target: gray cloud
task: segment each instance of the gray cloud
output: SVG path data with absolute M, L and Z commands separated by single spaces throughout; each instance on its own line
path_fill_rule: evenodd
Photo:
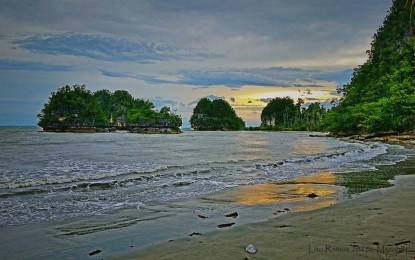
M 119 38 L 99 36 L 99 35 L 84 35 L 68 33 L 66 34 L 61 34 L 34 36 L 12 42 L 19 48 L 25 49 L 35 53 L 54 55 L 68 55 L 85 57 L 93 59 L 109 61 L 131 61 L 146 64 L 156 61 L 179 60 L 199 60 L 221 56 L 207 50 L 179 48 L 151 42 L 135 41 L 131 41 Z
M 15 70 L 36 71 L 71 71 L 75 68 L 72 67 L 74 66 L 64 65 L 49 64 L 41 62 L 25 61 L 18 60 L 4 59 L 0 59 L 0 70 Z
M 176 84 L 198 86 L 202 88 L 206 88 L 213 86 L 223 85 L 233 89 L 237 89 L 243 86 L 249 85 L 258 86 L 299 87 L 318 88 L 323 86 L 316 84 L 298 84 L 297 81 L 306 81 L 311 82 L 319 80 L 325 80 L 329 81 L 333 79 L 333 75 L 339 76 L 343 73 L 348 73 L 348 71 L 339 71 L 313 70 L 294 68 L 273 67 L 269 68 L 227 69 L 217 70 L 195 71 L 191 70 L 187 71 L 179 71 L 176 76 L 180 79 L 174 80 L 167 80 L 152 76 L 141 75 L 133 73 L 124 73 L 101 70 L 102 74 L 109 77 L 132 78 L 142 80 L 150 84 Z M 308 88 L 306 94 L 312 91 Z
M 164 80 L 159 78 L 155 76 L 142 75 L 130 73 L 120 72 L 116 72 L 105 70 L 100 70 L 101 74 L 108 77 L 121 78 L 132 78 L 142 80 L 150 84 L 154 84 L 155 85 L 159 84 L 172 83 L 176 83 L 176 82 L 168 80 Z

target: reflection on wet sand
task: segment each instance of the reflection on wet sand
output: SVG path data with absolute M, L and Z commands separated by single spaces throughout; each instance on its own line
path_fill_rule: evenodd
M 298 211 L 307 211 L 327 207 L 336 204 L 338 201 L 339 187 L 333 185 L 336 181 L 336 176 L 329 172 L 320 172 L 315 175 L 298 177 L 294 179 L 289 183 L 270 183 L 251 185 L 241 186 L 223 194 L 219 197 L 226 198 L 227 202 L 236 203 L 247 206 L 251 206 L 282 203 L 293 203 L 293 210 Z M 306 196 L 312 193 L 319 195 L 316 199 L 311 199 Z
M 306 176 L 299 176 L 294 179 L 294 182 L 297 183 L 305 183 L 324 184 L 329 184 L 333 185 L 336 184 L 336 175 L 330 172 L 326 171 L 322 171 L 315 174 L 316 175 Z

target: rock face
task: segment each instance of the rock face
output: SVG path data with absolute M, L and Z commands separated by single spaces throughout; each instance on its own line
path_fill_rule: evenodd
M 255 254 L 257 251 L 257 250 L 254 245 L 250 244 L 245 248 L 245 251 L 251 254 Z

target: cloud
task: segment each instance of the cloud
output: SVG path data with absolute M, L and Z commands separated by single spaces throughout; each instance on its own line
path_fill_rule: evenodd
M 132 78 L 142 80 L 150 84 L 156 84 L 175 83 L 173 84 L 177 83 L 174 81 L 161 79 L 155 76 L 143 75 L 136 74 L 132 73 L 120 72 L 115 72 L 107 70 L 100 70 L 101 74 L 108 77 L 121 78 Z
M 265 103 L 268 103 L 274 98 L 263 98 L 261 99 L 258 100 Z
M 38 54 L 61 55 L 68 55 L 84 57 L 98 60 L 111 61 L 128 61 L 146 64 L 156 61 L 181 60 L 200 60 L 221 57 L 221 55 L 215 53 L 207 50 L 198 49 L 180 48 L 152 42 L 138 41 L 132 41 L 120 38 L 102 36 L 98 35 L 64 33 L 66 34 L 45 34 L 14 41 L 13 43 L 17 48 L 21 48 Z
M 225 97 L 221 96 L 211 95 L 213 94 L 206 96 L 207 99 L 208 97 L 208 99 L 213 101 L 214 100 L 221 99 L 225 99 Z
M 295 87 L 310 87 L 315 88 L 324 87 L 324 86 L 317 84 L 311 84 L 301 83 L 297 83 L 292 85 Z
M 155 107 L 159 109 L 164 106 L 175 107 L 179 105 L 179 103 L 177 101 L 169 99 L 165 99 L 158 97 L 151 100 L 151 101 L 155 106 Z
M 207 98 L 212 101 L 214 100 L 221 99 L 225 99 L 225 97 L 224 96 L 220 96 L 214 95 L 211 94 L 211 95 L 204 96 L 203 98 Z M 193 101 L 192 101 L 187 104 L 187 106 L 193 106 L 197 104 L 201 98 L 198 99 Z
M 316 78 L 318 80 L 325 80 L 330 81 L 337 82 L 337 86 L 339 87 L 349 82 L 351 78 L 353 73 L 353 69 L 344 69 L 346 70 L 332 71 L 328 71 L 326 72 L 324 71 L 317 75 Z
M 315 84 L 315 82 L 322 81 L 327 81 L 344 80 L 348 77 L 349 70 L 343 71 L 334 70 L 330 71 L 313 69 L 315 70 L 296 68 L 271 67 L 267 68 L 247 68 L 241 69 L 233 68 L 217 70 L 193 71 L 195 70 L 183 71 L 178 73 L 179 80 L 174 83 L 205 87 L 223 85 L 235 89 L 248 85 L 271 87 L 300 87 L 317 88 L 324 87 L 320 84 Z M 299 82 L 310 82 L 308 83 L 297 83 Z
M 100 70 L 103 75 L 111 77 L 132 78 L 142 80 L 150 84 L 171 84 L 190 85 L 202 88 L 208 88 L 212 86 L 225 86 L 235 90 L 248 85 L 255 86 L 276 87 L 298 87 L 317 88 L 324 87 L 320 84 L 313 84 L 313 82 L 322 81 L 330 81 L 343 76 L 344 71 L 340 71 L 313 70 L 297 68 L 272 67 L 268 68 L 249 68 L 239 69 L 235 68 L 210 70 L 199 70 L 177 71 L 174 76 L 178 79 L 164 79 L 154 76 L 142 75 L 131 72 L 115 72 L 107 70 Z M 309 83 L 296 83 L 298 82 L 311 82 Z
M 222 71 L 189 71 L 182 73 L 181 79 L 177 83 L 184 84 L 200 86 L 211 86 L 224 85 L 232 88 L 239 87 L 247 85 L 270 86 L 280 86 L 289 87 L 290 85 L 286 82 L 277 80 L 260 74 L 247 71 L 227 70 Z
M 74 69 L 72 66 L 64 65 L 49 64 L 40 62 L 26 61 L 7 59 L 0 59 L 0 70 L 11 70 L 32 71 L 71 71 Z

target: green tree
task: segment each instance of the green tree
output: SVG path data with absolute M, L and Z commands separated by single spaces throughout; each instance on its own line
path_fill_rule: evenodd
M 245 127 L 245 123 L 241 118 L 237 116 L 235 111 L 228 102 L 222 99 L 218 99 L 211 101 L 207 98 L 203 98 L 199 100 L 199 101 L 193 111 L 190 121 L 192 128 L 196 130 L 243 130 Z
M 293 123 L 299 107 L 294 105 L 294 100 L 289 97 L 279 98 L 281 97 L 277 97 L 272 99 L 262 111 L 261 116 L 261 122 L 262 126 L 278 126 L 276 125 L 285 126 L 289 127 Z
M 365 64 L 359 66 L 355 69 L 350 83 L 345 85 L 341 90 L 343 97 L 340 102 L 324 120 L 324 128 L 334 133 L 356 134 L 389 131 L 397 131 L 401 132 L 414 130 L 415 110 L 412 109 L 415 98 L 415 40 L 413 26 L 413 12 L 415 0 L 395 0 L 383 24 L 374 35 L 371 47 L 367 52 L 369 56 Z
M 75 85 L 71 87 L 67 85 L 67 86 L 59 88 L 56 92 L 52 92 L 47 103 L 45 103 L 41 113 L 38 115 L 39 119 L 38 125 L 42 127 L 47 126 L 87 126 L 106 125 L 106 118 L 99 103 L 89 90 L 85 90 L 85 85 Z

